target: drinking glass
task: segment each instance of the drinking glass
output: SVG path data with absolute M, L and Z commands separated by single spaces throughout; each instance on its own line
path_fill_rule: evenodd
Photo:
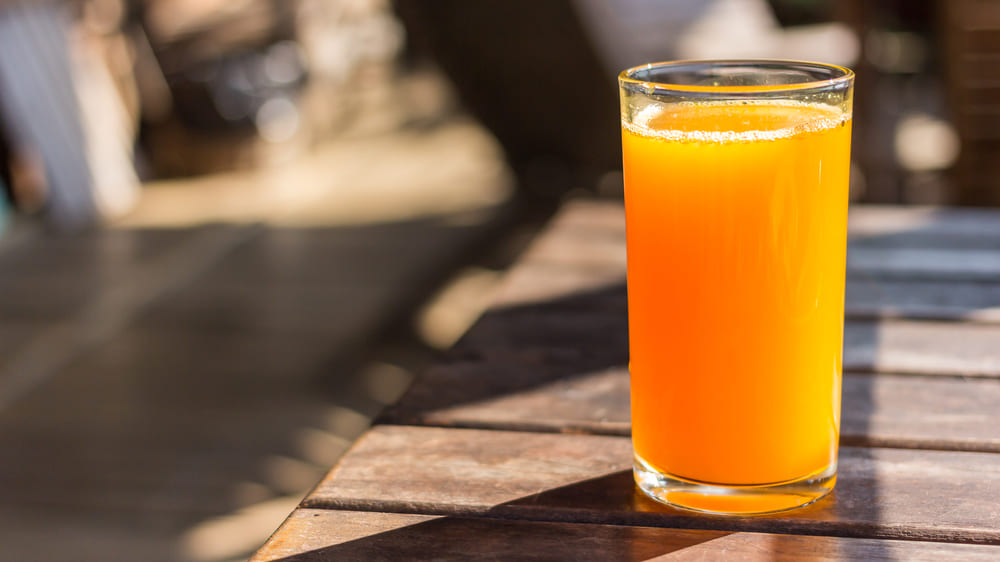
M 748 514 L 781 511 L 810 503 L 831 492 L 836 481 L 840 412 L 846 238 L 853 74 L 847 68 L 810 62 L 729 60 L 656 63 L 629 69 L 619 75 L 626 213 L 632 428 L 635 478 L 639 488 L 654 499 L 683 508 L 715 513 Z

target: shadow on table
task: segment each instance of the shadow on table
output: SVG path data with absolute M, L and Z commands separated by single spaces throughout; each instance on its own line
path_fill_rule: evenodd
M 439 560 L 462 559 L 515 560 L 602 560 L 638 562 L 681 551 L 690 556 L 718 557 L 724 553 L 761 559 L 800 556 L 806 551 L 817 557 L 855 556 L 860 552 L 871 556 L 884 548 L 868 540 L 863 546 L 830 539 L 805 543 L 801 535 L 868 536 L 869 527 L 845 523 L 844 508 L 835 495 L 813 505 L 785 514 L 751 517 L 718 517 L 682 511 L 652 501 L 635 489 L 630 471 L 621 471 L 506 502 L 473 517 L 444 516 L 413 524 L 399 516 L 400 527 L 279 559 L 285 561 L 336 560 Z M 864 506 L 851 506 L 851 519 L 877 520 L 878 508 L 870 502 Z
M 932 280 L 946 301 L 931 302 L 945 308 L 932 310 L 930 318 L 960 320 L 982 308 L 996 305 L 987 293 L 953 294 L 958 282 L 967 283 L 958 263 L 929 261 L 923 250 L 932 239 L 934 252 L 992 243 L 974 229 L 951 228 L 948 224 L 950 212 L 929 213 L 922 222 L 865 233 L 852 239 L 852 247 L 868 253 L 849 266 L 849 283 L 868 283 L 881 292 L 866 313 L 852 315 L 845 336 L 845 360 L 849 368 L 850 391 L 843 393 L 855 420 L 842 442 L 840 479 L 836 491 L 814 505 L 784 514 L 742 518 L 716 518 L 678 511 L 654 502 L 637 493 L 628 470 L 550 490 L 493 507 L 486 515 L 518 528 L 513 519 L 611 523 L 637 532 L 659 528 L 721 529 L 727 538 L 731 532 L 767 532 L 767 546 L 754 554 L 773 557 L 802 552 L 802 536 L 883 537 L 886 505 L 877 468 L 879 450 L 869 447 L 878 407 L 876 372 L 894 370 L 892 358 L 881 350 L 880 326 L 888 318 L 927 318 L 927 302 L 897 291 L 900 284 L 927 289 L 916 280 Z M 624 370 L 627 364 L 627 335 L 625 285 L 621 282 L 552 299 L 492 310 L 456 348 L 445 368 L 431 372 L 400 405 L 395 420 L 416 419 L 431 412 L 485 404 L 546 386 L 572 382 L 602 370 Z M 479 523 L 485 531 L 450 539 L 448 534 L 464 528 L 466 519 L 447 517 L 316 551 L 293 559 L 326 559 L 353 552 L 370 552 L 401 541 L 413 546 L 439 537 L 429 552 L 443 556 L 463 549 L 503 559 L 511 542 L 548 541 L 569 531 L 540 526 L 537 532 L 526 526 L 517 537 L 495 543 L 489 531 L 497 520 Z M 826 541 L 808 551 L 822 556 L 847 557 L 863 548 L 864 558 L 892 559 L 892 545 L 878 541 Z M 656 555 L 656 550 L 622 553 L 620 560 L 639 560 Z M 633 536 L 617 535 L 611 539 L 619 552 L 628 549 Z M 670 548 L 695 548 L 720 536 Z M 576 546 L 555 541 L 560 555 Z M 604 526 L 592 526 L 588 537 Z
M 627 367 L 626 284 L 617 284 L 535 303 L 492 310 L 452 352 L 450 366 L 427 373 L 389 417 L 425 421 L 436 412 L 455 412 L 464 405 L 480 408 L 514 395 L 528 395 L 538 388 L 566 384 L 605 370 L 624 371 Z M 656 503 L 637 492 L 629 470 L 537 494 L 490 510 L 493 516 L 546 520 L 555 512 L 576 522 L 611 522 L 615 525 L 776 533 L 768 538 L 767 552 L 790 554 L 801 548 L 801 539 L 790 535 L 814 534 L 867 537 L 881 519 L 877 480 L 870 448 L 851 447 L 843 449 L 845 471 L 839 485 L 841 489 L 852 488 L 848 494 L 834 494 L 806 508 L 781 515 L 739 518 L 710 517 L 677 510 Z M 878 349 L 878 323 L 854 321 L 846 345 L 867 348 L 870 355 Z M 853 411 L 862 412 L 865 426 L 875 407 L 872 391 L 873 376 L 863 376 L 852 388 Z M 602 395 L 603 406 L 627 410 L 627 385 L 618 396 Z M 577 401 L 582 408 L 594 406 L 578 395 L 556 399 L 550 408 L 566 408 L 564 403 Z M 535 416 L 547 414 L 543 400 L 530 406 Z M 460 414 L 450 419 L 446 415 L 444 425 L 465 426 Z M 834 557 L 839 543 L 829 542 L 822 546 Z M 609 512 L 620 518 L 609 521 Z M 372 540 L 395 540 L 395 536 Z M 510 421 L 499 424 L 510 429 Z M 555 394 L 547 391 L 535 397 Z
M 640 562 L 683 550 L 718 539 L 729 533 L 704 531 L 676 531 L 669 534 L 657 529 L 607 525 L 596 526 L 494 519 L 443 517 L 399 528 L 363 538 L 278 559 L 284 561 L 366 560 L 371 561 L 489 560 L 532 561 L 567 560 L 606 560 L 612 562 Z
M 609 369 L 624 370 L 627 364 L 628 331 L 624 283 L 542 302 L 491 310 L 479 320 L 474 330 L 458 343 L 441 364 L 425 373 L 400 402 L 384 416 L 386 421 L 410 423 L 453 407 L 482 404 L 539 389 L 551 384 L 570 381 Z M 614 404 L 605 404 L 610 411 L 627 411 L 627 386 L 622 393 L 603 396 L 601 400 L 612 400 Z M 565 404 L 565 396 L 554 399 Z

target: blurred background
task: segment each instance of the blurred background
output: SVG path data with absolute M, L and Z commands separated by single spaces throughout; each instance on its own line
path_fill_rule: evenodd
M 562 201 L 573 197 L 622 198 L 616 74 L 630 65 L 680 58 L 793 58 L 845 64 L 857 71 L 851 198 L 866 203 L 995 206 L 1000 200 L 1000 3 L 986 0 L 567 0 L 540 2 L 435 0 L 0 0 L 0 558 L 15 560 L 241 560 L 252 554 L 385 405 L 394 401 L 417 372 L 456 340 L 488 304 L 503 272 Z

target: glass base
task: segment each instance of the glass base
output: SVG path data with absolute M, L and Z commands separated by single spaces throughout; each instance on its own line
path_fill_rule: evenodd
M 676 507 L 710 514 L 751 515 L 780 512 L 808 505 L 827 495 L 835 487 L 837 468 L 836 462 L 822 472 L 797 480 L 775 484 L 752 486 L 732 486 L 703 483 L 681 479 L 655 470 L 636 454 L 633 473 L 636 483 L 643 492 L 655 500 Z

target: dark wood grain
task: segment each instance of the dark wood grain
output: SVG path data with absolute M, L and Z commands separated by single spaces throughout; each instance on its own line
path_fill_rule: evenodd
M 278 530 L 266 546 L 252 558 L 251 562 L 342 560 L 396 561 L 401 560 L 427 561 L 480 559 L 522 561 L 573 560 L 597 560 L 617 562 L 643 562 L 649 560 L 716 560 L 721 558 L 745 560 L 827 559 L 886 560 L 995 560 L 1000 554 L 997 546 L 887 540 L 857 539 L 774 534 L 541 522 L 348 511 L 302 509 L 295 512 Z
M 631 451 L 629 439 L 619 437 L 548 434 L 379 425 L 362 438 L 305 501 L 303 507 L 347 509 L 456 516 L 491 516 L 505 518 L 702 529 L 1000 544 L 1000 454 L 842 447 L 838 484 L 833 495 L 802 510 L 762 517 L 717 517 L 687 513 L 658 504 L 636 492 L 631 477 Z

